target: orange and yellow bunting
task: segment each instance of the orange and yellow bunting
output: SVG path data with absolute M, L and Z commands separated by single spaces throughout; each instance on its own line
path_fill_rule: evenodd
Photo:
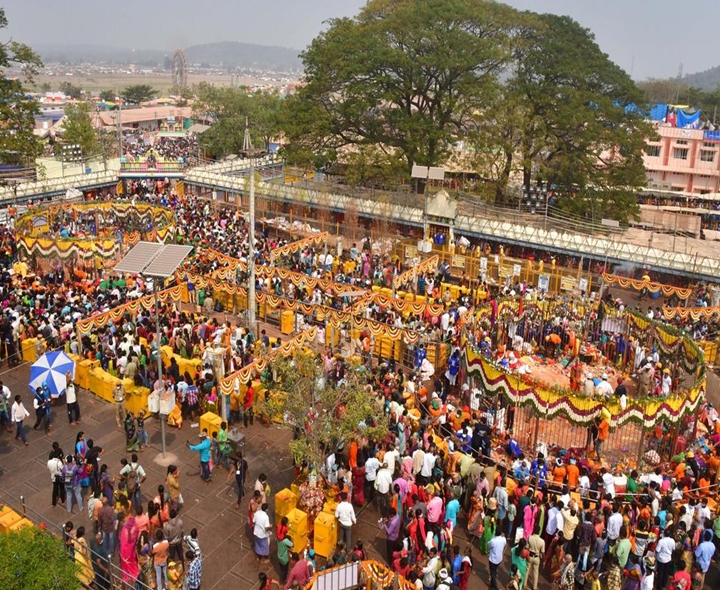
M 652 293 L 661 292 L 663 296 L 668 297 L 674 295 L 683 300 L 688 299 L 692 293 L 692 289 L 686 288 L 682 288 L 656 282 L 639 280 L 603 273 L 603 280 L 609 285 L 617 285 L 625 289 L 631 288 L 639 291 L 645 289 Z
M 701 319 L 708 319 L 720 314 L 720 307 L 706 307 L 694 308 L 672 307 L 666 307 L 664 306 L 662 310 L 664 319 L 673 320 L 677 318 L 684 320 L 690 319 L 695 322 Z
M 79 333 L 83 335 L 89 333 L 94 329 L 105 326 L 110 322 L 119 322 L 127 312 L 135 316 L 142 309 L 152 309 L 154 306 L 154 295 L 148 295 L 105 312 L 97 314 L 83 320 L 78 321 L 77 326 Z M 182 289 L 179 285 L 159 292 L 158 297 L 159 301 L 164 304 L 170 301 L 180 301 Z
M 316 247 L 325 244 L 327 241 L 329 236 L 328 232 L 323 232 L 316 235 L 296 241 L 276 249 L 272 253 L 272 259 L 274 260 L 282 256 L 290 256 L 308 247 Z
M 405 272 L 400 274 L 394 278 L 393 283 L 396 290 L 400 289 L 407 284 L 415 281 L 421 274 L 428 272 L 434 272 L 437 270 L 439 263 L 439 255 L 434 255 L 424 260 L 417 265 Z
M 285 356 L 290 356 L 297 350 L 304 348 L 309 344 L 314 343 L 317 337 L 317 326 L 301 333 L 292 339 L 269 351 L 266 355 L 247 366 L 225 377 L 221 378 L 220 383 L 220 389 L 223 394 L 230 395 L 234 389 L 242 383 L 246 383 L 262 372 L 268 366 L 268 362 L 280 355 Z

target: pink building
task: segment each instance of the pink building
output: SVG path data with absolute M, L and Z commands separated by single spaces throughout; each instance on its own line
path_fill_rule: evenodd
M 656 127 L 659 137 L 659 141 L 648 141 L 645 150 L 644 161 L 648 176 L 647 188 L 685 193 L 689 195 L 699 195 L 720 192 L 720 131 L 713 131 L 677 128 L 661 124 Z

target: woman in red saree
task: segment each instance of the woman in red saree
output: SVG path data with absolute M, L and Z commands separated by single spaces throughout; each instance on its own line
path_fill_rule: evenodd
M 120 532 L 119 539 L 119 544 L 120 562 L 123 582 L 130 586 L 134 586 L 137 581 L 139 573 L 139 567 L 137 555 L 136 546 L 139 535 L 139 530 L 136 524 L 135 517 L 131 516 L 125 522 Z

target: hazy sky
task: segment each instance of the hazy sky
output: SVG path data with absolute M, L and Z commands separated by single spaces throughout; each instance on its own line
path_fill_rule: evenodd
M 10 23 L 7 33 L 26 43 L 100 44 L 123 47 L 170 50 L 195 44 L 228 40 L 302 48 L 323 28 L 323 21 L 329 18 L 354 15 L 365 0 L 253 0 L 124 0 L 113 2 L 93 0 L 67 0 L 60 2 L 45 0 L 0 0 Z M 720 3 L 715 0 L 689 0 L 679 3 L 674 0 L 507 0 L 508 4 L 521 9 L 568 14 L 593 31 L 602 49 L 637 79 L 675 75 L 682 61 L 686 73 L 694 73 L 720 64 L 720 35 L 714 34 L 711 23 L 720 21 Z

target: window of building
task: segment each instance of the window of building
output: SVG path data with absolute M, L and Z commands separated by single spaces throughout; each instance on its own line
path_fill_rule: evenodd
M 676 144 L 679 145 L 688 145 L 688 144 L 687 140 L 683 140 L 680 139 L 676 140 Z
M 674 148 L 673 151 L 673 157 L 674 159 L 683 160 L 687 160 L 688 156 L 688 151 L 690 151 L 686 148 Z
M 704 149 L 700 151 L 700 160 L 703 162 L 713 162 L 715 158 L 715 151 L 713 150 L 706 150 Z
M 710 148 L 717 148 L 719 144 L 715 142 L 703 142 L 703 147 Z
M 660 150 L 661 150 L 660 146 L 648 145 L 645 148 L 645 152 L 647 156 L 654 157 L 659 157 L 660 155 Z

